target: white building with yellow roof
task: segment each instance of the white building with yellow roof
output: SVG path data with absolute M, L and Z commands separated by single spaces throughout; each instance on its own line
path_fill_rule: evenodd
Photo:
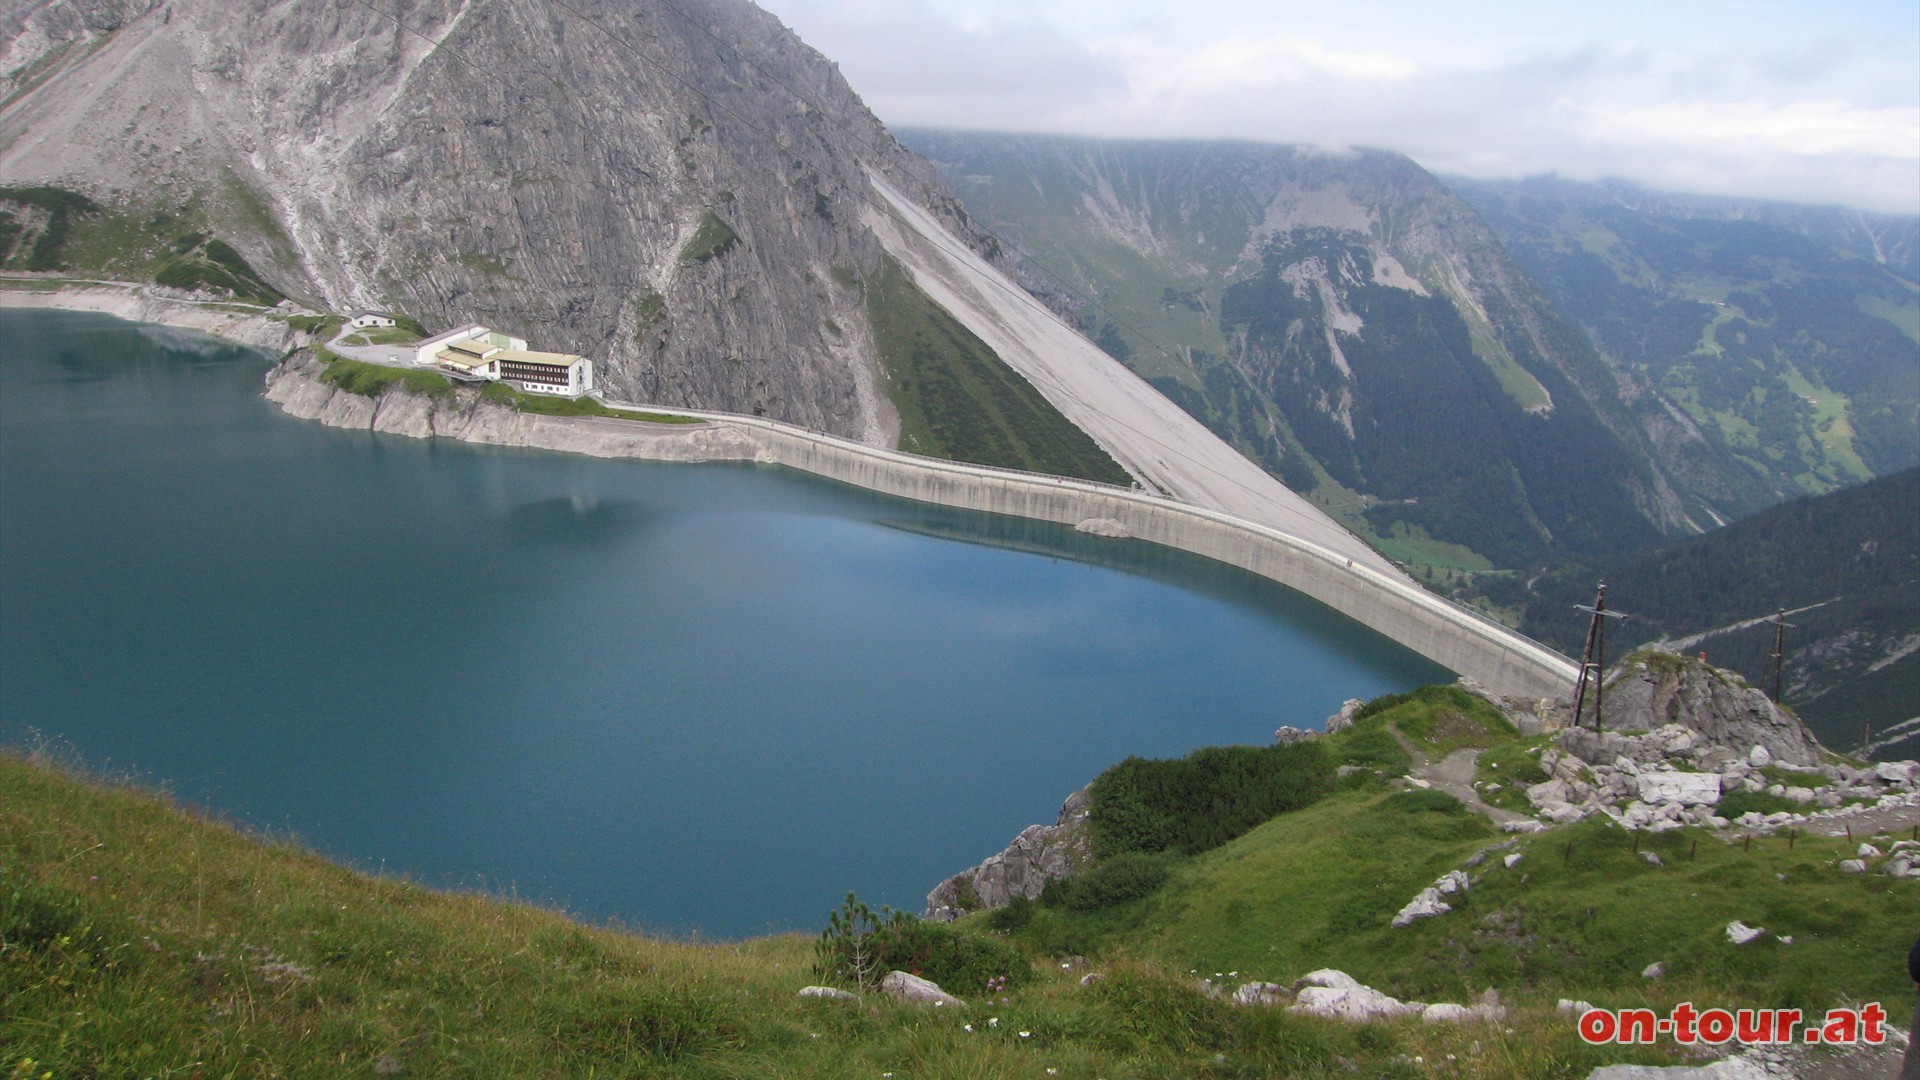
M 420 366 L 434 367 L 466 379 L 506 382 L 528 392 L 578 397 L 594 390 L 592 362 L 574 354 L 529 350 L 527 341 L 472 324 L 427 339 L 415 346 L 415 363 Z

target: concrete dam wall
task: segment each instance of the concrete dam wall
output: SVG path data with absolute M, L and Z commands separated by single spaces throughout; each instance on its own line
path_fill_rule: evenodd
M 775 463 L 889 495 L 942 505 L 1074 525 L 1103 518 L 1118 523 L 1133 537 L 1218 560 L 1293 588 L 1365 624 L 1389 638 L 1497 693 L 1526 698 L 1569 695 L 1578 670 L 1576 663 L 1484 617 L 1432 595 L 1410 581 L 1287 533 L 1223 513 L 1113 486 L 934 459 L 874 447 L 762 418 L 609 402 L 618 406 L 701 418 L 706 424 L 672 425 L 593 417 L 557 417 L 518 412 L 459 392 L 429 398 L 393 389 L 374 399 L 346 392 L 319 380 L 319 362 L 294 358 L 268 373 L 266 396 L 291 414 L 331 425 L 417 437 L 450 437 L 472 442 L 664 461 L 748 460 Z
M 763 448 L 758 458 L 894 496 L 950 506 L 1075 525 L 1095 518 L 1121 522 L 1133 537 L 1205 556 L 1274 580 L 1335 608 L 1418 653 L 1497 692 L 1527 698 L 1566 696 L 1577 674 L 1577 664 L 1542 645 L 1396 577 L 1390 576 L 1306 541 L 1220 513 L 1106 485 L 930 459 L 867 446 L 757 418 L 691 413 L 738 428 Z

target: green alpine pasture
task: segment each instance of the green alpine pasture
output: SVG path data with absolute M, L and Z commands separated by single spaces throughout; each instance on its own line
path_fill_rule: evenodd
M 1664 1010 L 1679 1002 L 1823 1009 L 1872 1001 L 1905 1003 L 1904 957 L 1920 892 L 1913 882 L 1838 871 L 1847 844 L 1804 836 L 1735 844 L 1697 829 L 1637 835 L 1597 821 L 1514 839 L 1439 791 L 1395 788 L 1407 743 L 1427 751 L 1472 735 L 1513 773 L 1534 747 L 1440 687 L 1388 699 L 1342 734 L 1293 748 L 1215 748 L 1179 761 L 1117 765 L 1137 804 L 1143 788 L 1235 808 L 1254 804 L 1262 776 L 1281 786 L 1274 815 L 1225 838 L 1178 826 L 1159 850 L 1116 853 L 1033 902 L 966 917 L 952 929 L 849 902 L 822 917 L 825 933 L 727 942 L 671 941 L 583 923 L 521 902 L 437 891 L 336 866 L 285 839 L 250 835 L 142 789 L 78 776 L 38 755 L 0 754 L 0 1066 L 6 1076 L 995 1077 L 1581 1077 L 1600 1063 L 1678 1061 L 1676 1047 L 1586 1047 L 1554 1004 L 1561 997 Z M 1283 983 L 1328 966 L 1405 1000 L 1469 1002 L 1495 987 L 1511 1009 L 1505 1022 L 1428 1026 L 1415 1019 L 1353 1025 L 1231 1003 L 1226 993 L 1251 979 Z M 956 1010 L 903 1005 L 866 988 L 894 964 L 945 980 L 966 1002 Z M 1475 876 L 1450 913 L 1392 929 L 1392 914 L 1438 875 L 1464 866 Z M 820 983 L 861 989 L 852 1002 L 800 999 L 798 989 Z M 1770 931 L 1759 942 L 1734 947 L 1723 930 L 1735 918 Z

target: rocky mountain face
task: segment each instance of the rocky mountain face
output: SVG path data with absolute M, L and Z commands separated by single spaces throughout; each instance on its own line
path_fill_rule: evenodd
M 0 20 L 0 185 L 55 187 L 88 195 L 113 228 L 91 227 L 126 250 L 93 253 L 95 266 L 148 265 L 190 236 L 219 234 L 278 291 L 328 310 L 389 306 L 437 327 L 473 320 L 503 326 L 541 346 L 600 358 L 602 383 L 617 397 L 766 414 L 880 443 L 898 433 L 869 329 L 864 283 L 881 268 L 881 248 L 859 219 L 873 173 L 915 197 L 960 234 L 977 239 L 931 169 L 897 145 L 827 60 L 746 0 L 543 3 L 513 0 L 37 0 Z
M 1587 184 L 1541 178 L 1514 182 L 1451 180 L 1559 308 L 1577 321 L 1623 377 L 1642 388 L 1641 421 L 1674 470 L 1729 517 L 1798 495 L 1820 493 L 1920 463 L 1920 218 L 1652 192 L 1621 182 Z
M 1546 552 L 1617 550 L 1714 523 L 1692 491 L 1675 487 L 1633 404 L 1645 389 L 1621 377 L 1531 284 L 1474 210 L 1411 160 L 1381 151 L 1328 154 L 1298 148 L 1235 143 L 1134 142 L 908 131 L 902 140 L 935 162 L 975 217 L 1013 247 L 1025 283 L 1073 314 L 1092 337 L 1297 490 L 1306 491 L 1399 559 L 1454 570 L 1516 564 Z

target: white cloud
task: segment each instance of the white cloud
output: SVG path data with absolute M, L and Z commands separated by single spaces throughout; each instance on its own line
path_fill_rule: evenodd
M 1416 75 L 1421 67 L 1411 59 L 1384 52 L 1358 52 L 1329 49 L 1321 42 L 1278 35 L 1218 39 L 1191 46 L 1178 46 L 1141 32 L 1092 43 L 1091 52 L 1114 61 L 1124 73 L 1135 97 L 1179 99 L 1262 89 L 1285 83 L 1350 79 L 1401 81 Z
M 1282 10 L 1264 0 L 1190 0 L 1176 8 L 1125 0 L 1091 5 L 1075 0 L 763 0 L 841 68 L 887 124 L 1135 137 L 1228 137 L 1324 145 L 1365 145 L 1401 150 L 1435 171 L 1506 177 L 1553 171 L 1576 179 L 1618 175 L 1656 187 L 1845 204 L 1892 212 L 1920 213 L 1920 30 L 1905 3 L 1863 0 L 1833 9 L 1760 2 L 1740 21 L 1678 5 L 1621 0 L 1617 17 L 1582 7 L 1463 0 L 1440 16 L 1432 6 L 1356 0 L 1339 9 Z
M 1589 134 L 1597 140 L 1627 144 L 1657 142 L 1683 147 L 1736 146 L 1764 154 L 1791 154 L 1804 156 L 1845 155 L 1920 160 L 1920 108 L 1858 108 L 1841 101 L 1804 101 L 1779 104 L 1753 100 L 1745 101 L 1682 101 L 1640 106 L 1586 105 Z

